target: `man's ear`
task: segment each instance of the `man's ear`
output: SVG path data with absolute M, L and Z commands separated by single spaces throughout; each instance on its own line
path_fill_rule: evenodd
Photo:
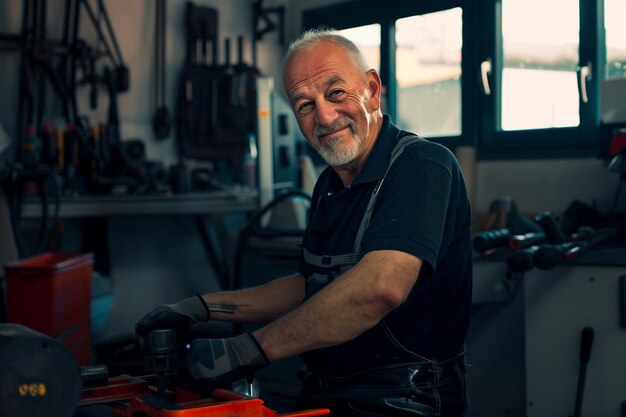
M 379 110 L 381 106 L 382 83 L 379 75 L 377 71 L 371 68 L 366 74 L 368 86 L 368 88 L 370 95 L 370 104 L 374 110 Z

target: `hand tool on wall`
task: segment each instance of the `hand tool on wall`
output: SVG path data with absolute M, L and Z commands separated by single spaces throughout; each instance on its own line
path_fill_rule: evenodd
M 212 139 L 216 112 L 214 104 L 216 95 L 216 84 L 215 77 L 217 70 L 215 65 L 217 58 L 218 20 L 218 12 L 215 8 L 197 6 L 191 2 L 187 2 L 185 6 L 186 54 L 184 65 L 181 71 L 176 108 L 176 138 L 178 150 L 181 157 L 190 157 L 196 159 L 206 159 L 211 153 L 209 147 Z
M 594 334 L 593 328 L 589 327 L 583 328 L 581 333 L 580 356 L 580 364 L 574 412 L 573 417 L 581 417 L 582 404 L 586 377 L 587 367 L 590 357 L 593 342 Z
M 576 247 L 580 243 L 572 242 L 563 242 L 565 243 L 553 244 L 547 244 L 541 245 L 535 252 L 533 256 L 533 260 L 536 267 L 539 269 L 545 270 L 553 268 L 557 263 L 563 259 L 563 255 L 569 250 Z
M 606 241 L 618 236 L 618 232 L 617 229 L 611 228 L 604 228 L 599 230 L 598 230 L 588 236 L 587 240 L 580 241 L 580 244 L 566 251 L 563 256 L 564 260 L 569 261 L 576 259 L 584 253 Z
M 504 246 L 508 246 L 509 239 L 513 236 L 509 229 L 501 228 L 502 229 L 491 230 L 480 232 L 476 234 L 473 238 L 473 246 L 476 251 L 480 252 L 484 252 L 495 248 Z
M 171 129 L 171 119 L 166 100 L 166 4 L 165 0 L 156 0 L 156 6 L 155 37 L 155 108 L 152 121 L 152 124 L 155 135 L 158 139 L 164 139 L 169 137 Z
M 517 250 L 525 248 L 542 243 L 546 240 L 545 233 L 541 232 L 533 232 L 524 234 L 514 235 L 509 239 L 508 244 L 509 248 L 513 250 Z
M 516 251 L 509 255 L 507 259 L 507 265 L 510 270 L 514 272 L 525 272 L 531 270 L 535 266 L 534 257 L 535 253 L 541 246 L 536 245 L 520 250 Z
M 105 46 L 105 53 L 110 59 L 113 67 L 116 91 L 120 92 L 127 91 L 130 86 L 130 73 L 128 68 L 125 63 L 114 32 L 106 9 L 102 0 L 98 0 L 98 12 L 103 17 L 107 31 L 106 35 L 102 29 L 99 21 L 91 7 L 88 0 L 79 0 L 84 7 L 97 32 L 99 41 Z M 107 34 L 111 42 L 111 45 L 107 38 Z
M 257 65 L 257 42 L 261 41 L 266 34 L 278 30 L 278 43 L 283 46 L 284 42 L 284 24 L 285 6 L 270 7 L 263 7 L 263 0 L 257 0 L 252 4 L 253 20 L 254 34 L 253 32 L 252 54 L 253 58 L 252 63 L 253 67 Z M 270 15 L 275 15 L 278 19 L 278 25 L 270 17 Z
M 586 237 L 586 240 L 571 240 L 556 244 L 549 244 L 541 245 L 533 256 L 534 264 L 540 269 L 549 269 L 553 267 L 560 261 L 572 261 L 591 249 L 596 247 L 603 243 L 616 237 L 619 235 L 618 230 L 613 228 L 604 228 L 591 232 L 580 233 L 575 239 Z

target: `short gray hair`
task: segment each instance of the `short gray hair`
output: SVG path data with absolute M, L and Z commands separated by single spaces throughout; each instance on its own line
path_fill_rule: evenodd
M 307 30 L 291 43 L 288 48 L 283 60 L 283 68 L 287 65 L 294 56 L 303 51 L 305 51 L 325 41 L 333 42 L 342 48 L 354 62 L 357 67 L 366 72 L 370 69 L 362 53 L 356 44 L 333 29 L 324 27 Z

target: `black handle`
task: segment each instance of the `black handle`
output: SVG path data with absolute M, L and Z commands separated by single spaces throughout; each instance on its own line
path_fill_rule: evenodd
M 582 329 L 581 340 L 580 361 L 584 363 L 588 362 L 590 357 L 592 345 L 593 341 L 594 333 L 593 329 L 589 327 L 586 327 Z
M 503 228 L 504 229 L 499 229 L 480 232 L 476 234 L 473 238 L 473 246 L 475 250 L 479 252 L 483 252 L 494 248 L 508 245 L 509 240 L 512 236 L 512 235 L 509 229 Z
M 580 367 L 579 371 L 575 406 L 574 413 L 574 417 L 581 417 L 582 404 L 583 400 L 587 366 L 590 357 L 593 339 L 593 329 L 589 327 L 584 327 L 581 335 L 580 362 Z
M 535 222 L 539 224 L 545 234 L 546 240 L 550 243 L 557 244 L 562 243 L 566 240 L 557 223 L 552 213 L 548 211 L 546 211 L 539 214 L 534 218 Z

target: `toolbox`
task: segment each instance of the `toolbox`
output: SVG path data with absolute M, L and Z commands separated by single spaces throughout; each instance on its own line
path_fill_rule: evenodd
M 90 312 L 93 259 L 93 254 L 63 253 L 50 252 L 5 265 L 7 293 L 7 322 L 20 324 L 59 340 L 73 353 L 78 364 L 85 365 L 90 361 Z

